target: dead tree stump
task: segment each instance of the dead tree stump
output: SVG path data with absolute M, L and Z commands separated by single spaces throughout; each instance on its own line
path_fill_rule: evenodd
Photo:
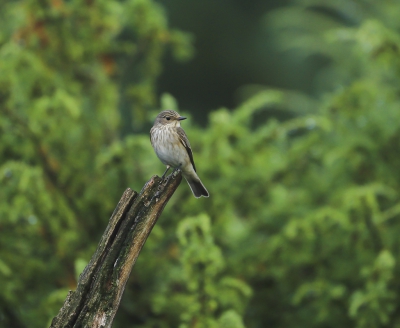
M 129 188 L 123 194 L 109 221 L 108 225 L 99 243 L 96 251 L 80 276 L 76 290 L 69 292 L 64 303 L 57 316 L 53 318 L 50 328 L 73 327 L 89 327 L 94 328 L 111 327 L 114 318 L 118 308 L 128 279 L 133 266 L 145 242 L 162 211 L 182 180 L 181 173 L 170 174 L 165 184 L 158 176 L 153 176 L 145 185 L 139 194 Z

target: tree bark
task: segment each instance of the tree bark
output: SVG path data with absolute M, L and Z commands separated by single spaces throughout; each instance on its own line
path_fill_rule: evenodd
M 145 185 L 139 195 L 129 188 L 123 194 L 110 219 L 107 227 L 92 258 L 80 276 L 76 291 L 69 291 L 65 301 L 57 316 L 53 318 L 50 328 L 73 327 L 91 327 L 95 328 L 106 327 L 111 327 L 115 315 L 119 306 L 127 280 L 139 254 L 148 236 L 167 203 L 179 185 L 182 179 L 180 172 L 171 174 L 165 184 L 163 180 L 157 176 L 153 176 Z

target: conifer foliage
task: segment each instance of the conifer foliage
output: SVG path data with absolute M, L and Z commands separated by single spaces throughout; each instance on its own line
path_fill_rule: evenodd
M 209 199 L 194 199 L 186 185 L 181 185 L 172 198 L 145 245 L 134 269 L 115 321 L 115 327 L 178 327 L 182 328 L 237 327 L 400 327 L 399 305 L 400 193 L 400 38 L 399 3 L 383 0 L 376 6 L 368 1 L 359 1 L 351 11 L 350 2 L 301 0 L 266 15 L 263 26 L 276 36 L 277 46 L 301 62 L 317 55 L 328 59 L 327 64 L 317 72 L 312 95 L 290 90 L 259 88 L 234 109 L 218 108 L 209 115 L 207 128 L 200 128 L 191 120 L 185 121 L 185 129 L 191 141 L 198 169 L 211 194 Z M 177 60 L 189 59 L 193 51 L 190 34 L 169 28 L 164 8 L 151 0 L 47 1 L 24 0 L 5 2 L 0 13 L 0 314 L 0 325 L 6 327 L 44 327 L 59 310 L 69 289 L 75 289 L 77 279 L 93 252 L 117 201 L 127 186 L 137 190 L 154 174 L 162 174 L 164 168 L 153 153 L 146 128 L 160 108 L 182 111 L 173 96 L 165 94 L 158 102 L 155 90 L 164 54 L 170 51 Z

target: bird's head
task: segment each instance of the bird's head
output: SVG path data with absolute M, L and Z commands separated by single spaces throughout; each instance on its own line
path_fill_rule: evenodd
M 158 124 L 165 125 L 169 125 L 177 127 L 181 126 L 180 125 L 180 121 L 184 120 L 187 118 L 181 116 L 176 112 L 172 110 L 167 110 L 165 111 L 161 111 L 156 118 L 154 125 Z

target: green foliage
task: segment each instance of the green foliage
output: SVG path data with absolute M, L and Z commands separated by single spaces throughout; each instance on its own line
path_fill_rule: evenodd
M 399 7 L 385 2 L 376 14 L 361 15 L 352 26 L 331 21 L 318 31 L 315 44 L 315 29 L 305 30 L 303 42 L 293 37 L 282 39 L 286 48 L 297 49 L 300 61 L 322 49 L 333 60 L 317 80 L 322 79 L 331 90 L 312 98 L 299 92 L 264 88 L 233 110 L 222 108 L 211 113 L 207 128 L 198 128 L 190 119 L 183 123 L 191 142 L 200 176 L 210 192 L 210 198 L 195 199 L 184 182 L 175 193 L 149 238 L 132 273 L 115 323 L 116 327 L 317 327 L 400 327 L 398 306 L 400 286 L 396 278 L 399 274 L 400 166 L 400 99 L 398 88 L 400 77 L 400 39 L 393 11 Z M 77 276 L 89 259 L 123 190 L 128 186 L 138 190 L 154 174 L 162 174 L 163 166 L 154 156 L 147 133 L 127 134 L 121 127 L 136 127 L 157 113 L 154 87 L 165 48 L 170 46 L 178 58 L 185 59 L 191 54 L 190 37 L 169 29 L 163 10 L 155 2 L 142 0 L 85 2 L 26 2 L 7 2 L 0 29 L 0 111 L 0 278 L 3 286 L 0 296 L 0 324 L 42 327 L 58 312 L 69 289 L 75 288 Z M 318 5 L 319 1 L 305 1 L 290 8 L 292 15 L 310 14 L 303 6 Z M 161 96 L 160 108 L 178 108 L 178 101 L 168 94 Z M 125 70 L 131 52 L 135 57 L 132 78 L 127 83 Z M 285 120 L 270 117 L 270 108 L 286 113 Z M 320 11 L 311 11 L 317 21 L 325 22 Z M 329 1 L 326 5 L 341 9 L 339 2 Z M 128 98 L 135 106 L 135 110 L 125 107 Z
M 126 167 L 128 172 L 137 159 L 119 164 L 122 146 L 128 144 L 139 159 L 140 148 L 148 145 L 148 138 L 143 137 L 121 140 L 119 129 L 121 125 L 118 104 L 119 95 L 117 82 L 133 52 L 135 64 L 130 67 L 136 70 L 135 81 L 125 84 L 125 88 L 142 88 L 146 93 L 138 92 L 132 102 L 139 113 L 146 104 L 140 98 L 146 99 L 147 104 L 154 103 L 155 78 L 159 75 L 161 57 L 166 48 L 174 49 L 181 58 L 189 55 L 190 45 L 184 33 L 169 30 L 160 6 L 149 0 L 68 2 L 27 0 L 19 2 L 8 2 L 3 5 L 0 27 L 0 162 L 1 234 L 0 249 L 2 290 L 0 302 L 2 325 L 8 326 L 15 317 L 21 317 L 21 321 L 40 327 L 58 310 L 68 288 L 74 288 L 76 284 L 76 271 L 82 271 L 82 261 L 88 261 L 118 197 L 131 180 L 120 168 Z M 135 186 L 138 189 L 149 176 L 140 174 Z M 126 38 L 128 33 L 133 33 L 134 37 Z M 140 165 L 147 165 L 144 157 Z M 109 170 L 110 165 L 120 170 Z M 19 312 L 13 315 L 15 307 Z

